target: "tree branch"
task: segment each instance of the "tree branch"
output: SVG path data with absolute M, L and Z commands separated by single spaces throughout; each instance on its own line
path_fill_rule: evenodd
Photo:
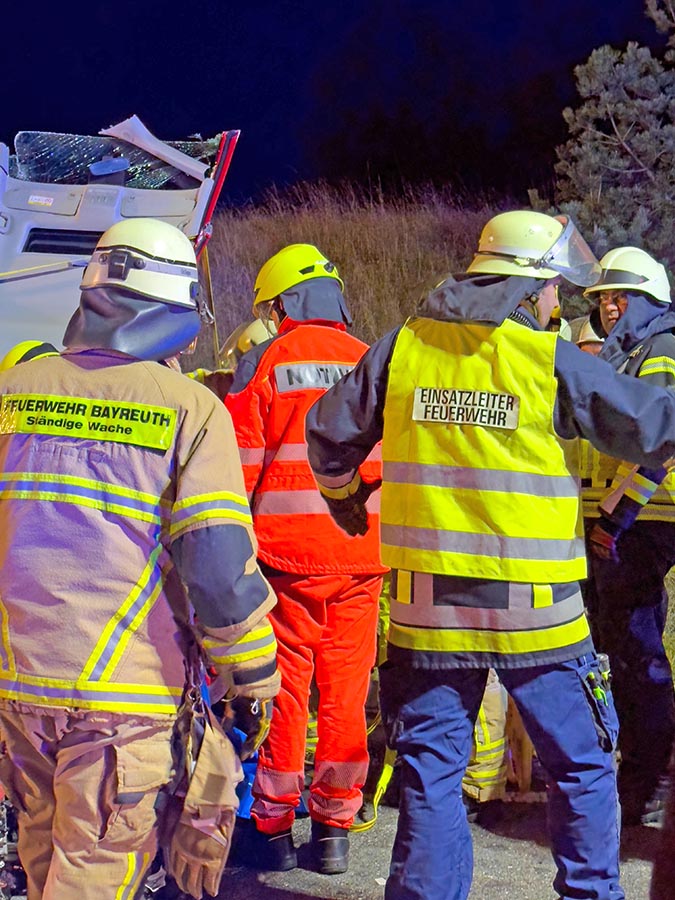
M 608 107 L 607 114 L 615 134 L 620 144 L 626 152 L 645 175 L 655 184 L 656 179 L 654 173 L 644 164 L 619 132 L 616 122 L 612 113 Z

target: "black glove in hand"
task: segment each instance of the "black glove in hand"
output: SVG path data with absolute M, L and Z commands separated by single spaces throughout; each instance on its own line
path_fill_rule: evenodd
M 269 731 L 273 708 L 273 700 L 240 696 L 226 701 L 226 710 L 223 722 L 223 726 L 227 732 L 234 726 L 245 734 L 246 738 L 239 754 L 241 760 L 247 759 L 255 752 L 266 737 Z
M 368 516 L 366 508 L 366 503 L 371 493 L 380 488 L 382 483 L 381 478 L 373 482 L 366 482 L 362 480 L 354 493 L 343 498 L 337 499 L 324 496 L 323 498 L 327 504 L 331 516 L 338 526 L 350 536 L 365 535 L 368 529 Z
M 617 548 L 617 542 L 622 532 L 621 528 L 602 516 L 593 526 L 589 535 L 589 541 L 591 553 L 595 556 L 600 559 L 617 562 L 619 559 Z

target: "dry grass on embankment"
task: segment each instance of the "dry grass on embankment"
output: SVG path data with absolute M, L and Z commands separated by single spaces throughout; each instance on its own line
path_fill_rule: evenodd
M 272 190 L 260 205 L 219 211 L 214 219 L 214 232 L 209 251 L 220 344 L 237 325 L 251 318 L 253 281 L 262 263 L 285 245 L 297 242 L 313 243 L 335 262 L 344 281 L 346 301 L 354 320 L 353 334 L 370 343 L 401 322 L 412 312 L 425 284 L 451 271 L 462 271 L 470 261 L 483 224 L 498 211 L 515 206 L 505 199 L 480 198 L 469 203 L 453 194 L 432 189 L 409 190 L 405 195 L 390 199 L 380 193 L 363 191 L 350 184 L 335 188 L 322 183 L 302 183 L 284 192 Z M 209 364 L 212 344 L 210 335 L 203 335 L 195 362 Z

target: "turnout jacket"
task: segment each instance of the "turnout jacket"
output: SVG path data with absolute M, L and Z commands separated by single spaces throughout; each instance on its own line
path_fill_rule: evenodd
M 320 485 L 334 486 L 339 479 L 347 490 L 365 453 L 383 437 L 382 559 L 393 567 L 388 657 L 424 667 L 521 667 L 572 659 L 592 649 L 578 581 L 586 575 L 581 540 L 579 489 L 564 443 L 582 435 L 604 451 L 656 467 L 670 456 L 675 438 L 675 395 L 615 373 L 611 366 L 546 332 L 517 304 L 542 285 L 534 279 L 472 277 L 448 279 L 427 298 L 418 315 L 374 344 L 354 370 L 325 394 L 307 414 L 309 461 Z M 436 411 L 423 408 L 429 399 L 438 399 Z
M 304 575 L 321 574 L 378 574 L 387 570 L 380 562 L 378 533 L 379 491 L 372 494 L 368 504 L 371 526 L 367 536 L 350 538 L 334 523 L 320 494 L 308 462 L 305 435 L 305 417 L 308 409 L 333 384 L 351 370 L 368 346 L 347 333 L 344 324 L 325 320 L 297 321 L 287 317 L 282 321 L 276 338 L 245 353 L 238 364 L 233 385 L 224 402 L 232 416 L 254 519 L 259 559 L 272 569 Z M 373 481 L 381 475 L 380 448 L 373 444 L 358 463 L 365 481 Z
M 635 521 L 675 521 L 675 474 L 662 467 L 654 469 L 600 453 L 587 443 L 581 446 L 581 469 L 584 516 L 588 518 L 606 517 L 622 530 L 628 528 Z M 629 309 L 613 329 L 607 343 L 607 354 L 610 362 L 616 370 L 658 386 L 675 389 L 675 313 L 669 311 L 663 312 L 643 296 L 634 293 L 629 295 Z
M 275 695 L 278 686 L 274 636 L 266 616 L 276 599 L 256 564 L 252 524 L 230 417 L 211 391 L 161 363 L 140 361 L 115 351 L 89 350 L 24 363 L 0 375 L 0 702 L 15 700 L 39 706 L 106 710 L 152 716 L 176 713 L 185 679 L 183 650 L 195 637 L 231 692 L 263 697 Z M 185 588 L 199 620 L 194 624 Z

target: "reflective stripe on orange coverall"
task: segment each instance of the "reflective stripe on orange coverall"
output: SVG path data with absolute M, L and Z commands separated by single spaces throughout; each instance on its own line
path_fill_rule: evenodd
M 277 663 L 283 686 L 275 699 L 275 720 L 284 723 L 284 729 L 272 728 L 260 751 L 252 811 L 261 832 L 275 833 L 291 826 L 304 784 L 304 766 L 307 723 L 307 702 L 313 670 L 320 697 L 318 716 L 318 742 L 308 808 L 313 819 L 340 827 L 349 826 L 362 803 L 361 789 L 365 781 L 369 760 L 366 743 L 365 703 L 370 681 L 370 670 L 375 663 L 378 602 L 382 584 L 382 576 L 328 575 L 300 576 L 267 573 L 277 596 L 277 605 L 269 615 L 278 640 Z

